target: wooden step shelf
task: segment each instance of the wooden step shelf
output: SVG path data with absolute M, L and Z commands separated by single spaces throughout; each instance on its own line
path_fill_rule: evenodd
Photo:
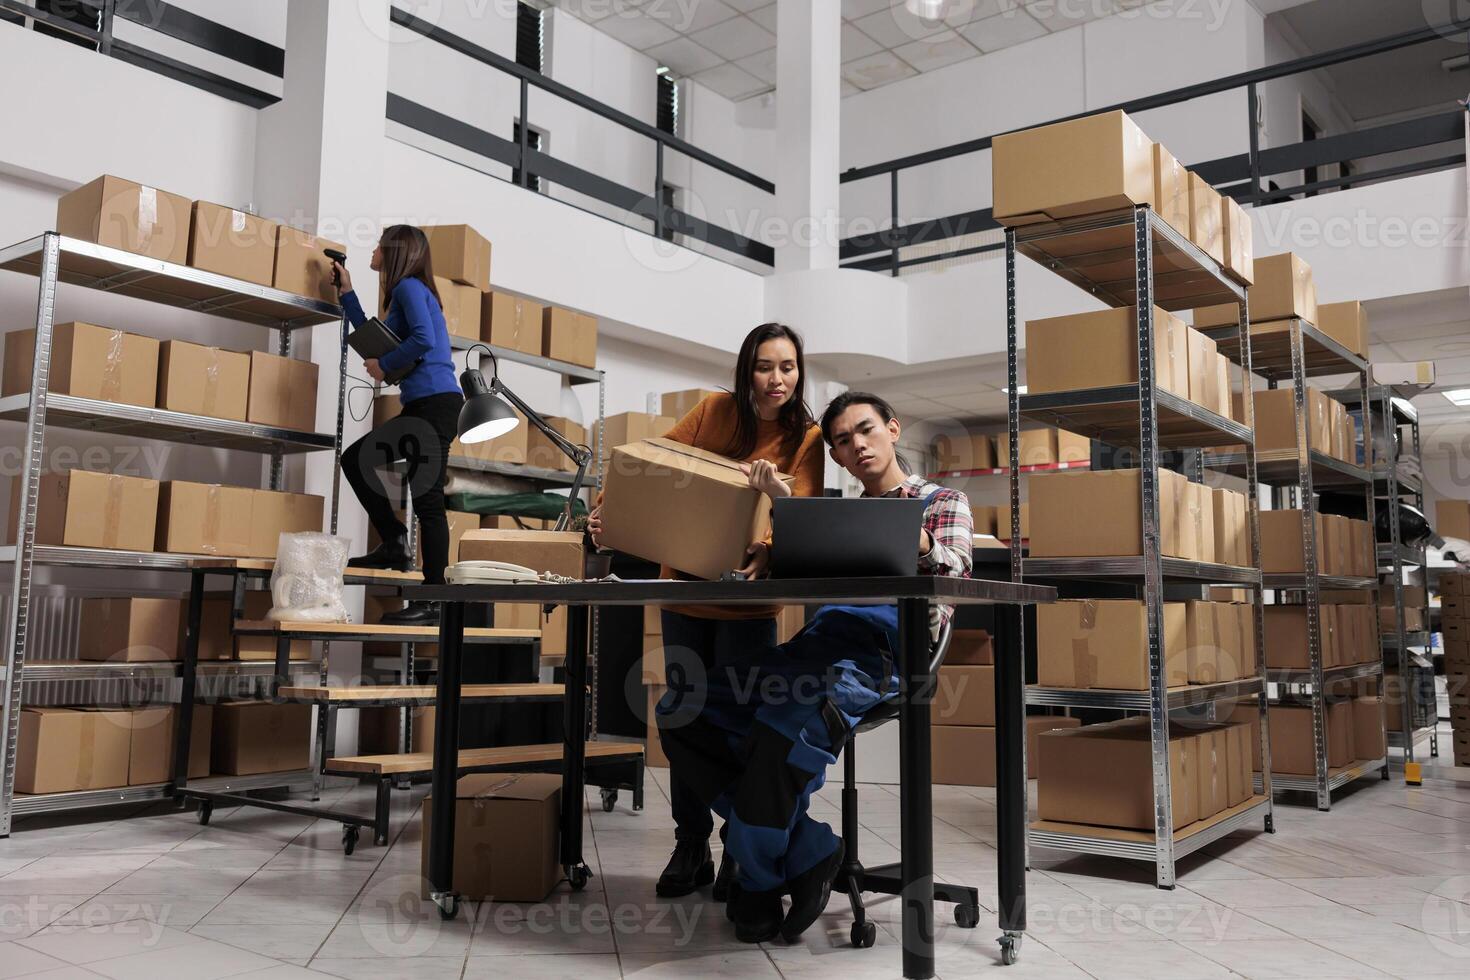
M 435 704 L 436 688 L 432 685 L 363 685 L 336 687 L 304 686 L 282 687 L 277 694 L 282 699 L 306 703 L 346 707 L 414 706 Z M 462 685 L 460 701 L 466 702 L 503 701 L 551 701 L 563 699 L 566 687 L 561 684 L 521 683 L 515 684 Z
M 430 751 L 409 753 L 335 758 L 327 760 L 326 771 L 333 774 L 350 774 L 375 776 L 429 774 L 433 768 L 433 755 Z M 560 763 L 564 745 L 555 743 L 468 749 L 459 751 L 458 767 L 460 771 L 539 763 Z M 623 758 L 635 759 L 644 755 L 643 745 L 636 743 L 590 741 L 585 744 L 587 761 Z
M 240 620 L 235 623 L 235 633 L 242 635 L 281 637 L 292 639 L 345 641 L 438 642 L 439 627 L 388 624 L 288 622 Z M 540 630 L 473 627 L 464 629 L 464 641 L 471 644 L 500 643 L 526 643 L 540 639 Z

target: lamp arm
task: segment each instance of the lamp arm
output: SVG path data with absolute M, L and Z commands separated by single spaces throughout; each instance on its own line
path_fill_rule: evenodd
M 497 374 L 489 382 L 490 392 L 504 398 L 561 451 L 578 466 L 576 471 L 568 498 L 568 503 L 557 523 L 555 530 L 566 530 L 571 520 L 571 501 L 577 498 L 581 491 L 585 478 L 586 469 L 592 459 L 591 449 L 573 443 L 546 422 L 542 416 L 531 408 L 499 379 Z

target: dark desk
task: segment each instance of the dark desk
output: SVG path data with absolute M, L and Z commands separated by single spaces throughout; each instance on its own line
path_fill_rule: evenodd
M 897 604 L 899 609 L 901 830 L 903 975 L 914 979 L 934 976 L 934 936 L 930 704 L 937 679 L 929 672 L 929 604 L 1006 606 L 996 620 L 997 813 L 1001 942 L 1006 961 L 1014 959 L 1025 924 L 1025 804 L 1023 662 L 1018 646 L 1020 605 L 1054 601 L 1055 589 L 1000 581 L 916 576 L 900 577 L 722 582 L 640 581 L 518 585 L 413 586 L 403 589 L 405 598 L 442 601 L 432 791 L 438 801 L 452 798 L 457 774 L 461 657 L 466 603 L 536 603 L 568 606 L 561 844 L 561 862 L 573 889 L 583 888 L 591 875 L 581 856 L 589 606 L 600 605 L 699 604 Z M 452 880 L 455 807 L 435 806 L 432 815 L 429 879 L 431 896 L 446 919 L 458 913 Z

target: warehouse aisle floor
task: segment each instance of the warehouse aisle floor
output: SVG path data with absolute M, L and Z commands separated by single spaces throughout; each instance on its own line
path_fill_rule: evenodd
M 132 817 L 86 823 L 56 817 L 26 819 L 0 847 L 0 977 L 246 977 L 263 980 L 332 976 L 349 978 L 616 977 L 844 978 L 898 977 L 897 901 L 873 902 L 881 933 L 874 950 L 850 949 L 845 896 L 834 895 L 827 914 L 799 945 L 740 945 L 719 906 L 694 898 L 670 904 L 654 899 L 651 886 L 667 855 L 670 836 L 663 770 L 650 770 L 646 811 L 631 813 L 624 793 L 616 812 L 590 811 L 587 859 L 597 877 L 578 895 L 563 887 L 543 906 L 471 904 L 458 922 L 444 923 L 418 895 L 421 839 L 413 816 L 424 792 L 395 794 L 396 838 L 389 849 L 362 846 L 351 858 L 341 854 L 339 826 L 253 810 L 216 810 L 211 826 L 199 827 L 192 813 L 156 806 Z M 1275 837 L 1245 835 L 1213 845 L 1214 859 L 1189 858 L 1173 893 L 1154 889 L 1145 866 L 1094 858 L 1040 859 L 1029 877 L 1031 926 L 1016 967 L 998 965 L 993 910 L 970 932 L 953 926 L 950 906 L 939 905 L 939 975 L 950 980 L 992 970 L 1007 977 L 1404 977 L 1470 975 L 1470 787 L 1440 783 L 1415 790 L 1373 780 L 1341 796 L 1331 813 L 1278 805 Z M 995 906 L 994 792 L 936 786 L 936 867 L 940 876 L 978 886 L 987 911 Z M 898 798 L 889 786 L 863 786 L 863 858 L 873 864 L 897 858 Z M 333 802 L 368 810 L 372 796 L 364 786 L 335 792 Z M 837 788 L 829 783 L 815 807 L 835 824 Z

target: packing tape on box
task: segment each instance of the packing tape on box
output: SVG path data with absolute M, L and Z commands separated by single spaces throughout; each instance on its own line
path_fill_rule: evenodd
M 205 384 L 203 397 L 202 414 L 211 416 L 215 414 L 215 410 L 218 394 L 220 370 L 219 350 L 211 347 L 207 348 L 208 356 L 208 361 L 205 371 Z
M 104 511 L 103 548 L 116 548 L 121 535 L 122 502 L 124 487 L 123 478 L 107 474 Z
M 124 338 L 124 333 L 119 330 L 110 330 L 108 334 L 106 355 L 104 361 L 100 396 L 102 400 L 118 401 L 121 391 L 121 372 Z
M 220 487 L 216 485 L 211 485 L 207 487 L 201 551 L 205 554 L 217 554 L 220 528 Z
M 158 220 L 158 210 L 157 189 L 147 186 L 139 186 L 137 234 L 136 249 L 143 252 L 151 243 Z
M 1097 657 L 1091 651 L 1089 637 L 1073 637 L 1072 644 L 1072 655 L 1075 681 L 1078 687 L 1092 687 L 1098 680 Z M 1095 629 L 1098 609 L 1096 600 L 1082 600 L 1078 608 L 1080 629 L 1089 632 Z
M 521 780 L 519 775 L 511 775 L 488 786 L 474 796 L 471 801 L 473 807 L 477 809 L 483 809 L 489 796 L 514 785 Z
M 241 211 L 231 209 L 231 224 L 232 232 L 236 234 L 242 234 L 246 229 L 247 215 Z

